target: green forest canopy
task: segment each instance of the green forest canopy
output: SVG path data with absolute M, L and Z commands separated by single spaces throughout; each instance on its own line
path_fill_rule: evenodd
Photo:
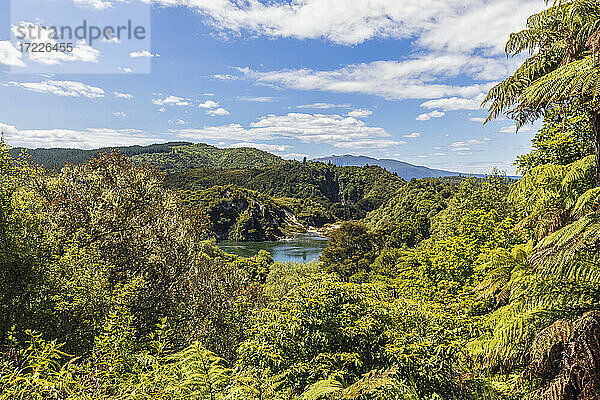
M 495 173 L 485 179 L 411 181 L 385 191 L 395 178 L 367 168 L 343 169 L 307 163 L 239 167 L 225 172 L 213 166 L 167 177 L 155 168 L 118 153 L 105 154 L 51 172 L 23 157 L 15 161 L 3 143 L 0 151 L 0 399 L 339 399 L 512 399 L 591 400 L 600 398 L 600 191 L 596 182 L 597 166 L 593 120 L 589 123 L 579 98 L 570 98 L 569 105 L 535 108 L 546 122 L 534 140 L 534 151 L 518 159 L 524 178 L 514 183 Z M 285 208 L 331 216 L 347 207 L 361 211 L 332 234 L 320 260 L 305 264 L 277 263 L 264 251 L 249 259 L 221 252 L 214 244 L 211 214 L 224 199 L 268 205 L 262 216 L 276 215 Z M 537 58 L 564 54 L 563 42 L 554 40 L 556 32 L 578 34 L 573 59 L 561 60 L 527 85 L 534 88 L 541 82 L 569 91 L 570 79 L 580 79 L 572 65 L 586 59 L 586 71 L 598 74 L 598 62 L 586 54 L 596 51 L 597 29 L 589 31 L 590 15 L 597 23 L 600 5 L 593 0 L 562 1 L 530 19 L 527 31 L 512 38 L 509 51 L 540 47 L 539 37 L 552 39 Z M 495 97 L 500 111 L 505 104 L 525 104 L 544 94 L 526 88 L 514 98 Z M 304 182 L 308 196 L 296 189 L 295 182 Z M 238 215 L 233 226 L 241 227 Z

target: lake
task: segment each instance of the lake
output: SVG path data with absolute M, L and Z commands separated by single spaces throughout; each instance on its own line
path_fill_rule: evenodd
M 255 255 L 262 249 L 268 251 L 276 262 L 298 262 L 303 263 L 318 259 L 327 244 L 327 238 L 312 234 L 304 234 L 296 237 L 273 242 L 240 242 L 224 241 L 217 243 L 217 246 L 226 252 L 244 257 L 251 257 Z

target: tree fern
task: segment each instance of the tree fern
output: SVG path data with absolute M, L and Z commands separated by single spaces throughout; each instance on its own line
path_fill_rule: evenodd
M 490 104 L 487 122 L 504 113 L 516 120 L 518 127 L 537 119 L 548 109 L 556 105 L 571 102 L 579 104 L 590 114 L 593 129 L 596 155 L 595 174 L 596 186 L 600 186 L 600 18 L 600 2 L 593 0 L 572 0 L 568 1 L 557 1 L 549 8 L 530 17 L 525 30 L 511 35 L 506 47 L 507 55 L 514 56 L 526 51 L 532 54 L 511 76 L 491 89 L 482 104 Z
M 230 382 L 229 370 L 223 366 L 223 360 L 211 352 L 202 347 L 199 342 L 195 342 L 182 351 L 177 357 L 182 374 L 182 378 L 181 385 L 190 398 L 213 400 L 217 400 L 224 397 L 224 387 Z

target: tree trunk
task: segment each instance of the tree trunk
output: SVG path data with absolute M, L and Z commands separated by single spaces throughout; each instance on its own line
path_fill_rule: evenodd
M 595 176 L 595 182 L 597 187 L 600 187 L 600 113 L 595 112 L 591 114 L 591 121 L 593 133 L 593 138 L 595 153 L 595 161 L 596 165 Z

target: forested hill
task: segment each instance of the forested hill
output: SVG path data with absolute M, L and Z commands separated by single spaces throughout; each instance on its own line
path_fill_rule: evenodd
M 116 150 L 125 155 L 132 157 L 141 154 L 145 154 L 160 153 L 165 154 L 171 152 L 174 147 L 185 146 L 190 146 L 192 143 L 184 142 L 172 142 L 161 144 L 155 144 L 147 146 L 110 147 L 89 150 L 60 148 L 44 148 L 30 149 L 19 147 L 14 147 L 9 150 L 9 154 L 14 157 L 18 157 L 21 153 L 26 152 L 36 164 L 43 166 L 50 169 L 60 168 L 67 163 L 72 164 L 82 164 L 101 153 L 109 153 Z
M 314 217 L 323 221 L 331 219 L 337 220 L 361 219 L 369 212 L 379 207 L 392 197 L 405 183 L 402 179 L 377 166 L 363 167 L 338 167 L 316 162 L 305 162 L 289 161 L 284 163 L 263 168 L 242 169 L 200 168 L 178 173 L 169 174 L 165 179 L 165 186 L 188 191 L 205 190 L 216 185 L 221 186 L 234 185 L 259 192 L 275 198 L 291 198 L 315 202 L 326 208 L 330 217 Z M 308 207 L 313 210 L 314 204 Z
M 366 165 L 379 166 L 387 170 L 392 173 L 396 173 L 400 177 L 406 180 L 435 177 L 464 176 L 469 174 L 428 168 L 424 166 L 418 166 L 397 160 L 389 159 L 378 159 L 370 157 L 349 155 L 337 156 L 333 156 L 314 159 L 316 161 L 326 163 L 330 163 L 337 166 L 357 166 L 361 167 Z M 473 176 L 482 177 L 477 175 Z
M 66 164 L 82 164 L 101 153 L 109 153 L 114 150 L 130 157 L 137 163 L 148 163 L 161 170 L 168 171 L 182 171 L 199 167 L 236 168 L 259 168 L 286 162 L 278 156 L 253 148 L 227 148 L 223 149 L 201 143 L 197 144 L 186 142 L 171 142 L 162 144 L 155 144 L 147 146 L 109 147 L 91 150 L 53 148 L 27 149 L 18 147 L 10 149 L 10 153 L 13 157 L 17 157 L 24 151 L 28 153 L 34 162 L 49 169 L 60 168 Z
M 162 171 L 173 172 L 184 172 L 189 170 L 203 167 L 233 169 L 264 168 L 271 166 L 287 164 L 287 161 L 273 154 L 253 148 L 218 148 L 204 143 L 194 144 L 187 142 L 171 142 L 162 144 L 155 144 L 147 146 L 109 147 L 90 150 L 55 148 L 27 149 L 18 147 L 10 149 L 10 154 L 14 157 L 18 157 L 23 151 L 27 152 L 36 163 L 50 169 L 60 168 L 66 164 L 82 164 L 101 153 L 109 153 L 114 150 L 131 157 L 134 162 L 139 164 L 148 163 Z M 363 156 L 344 155 L 319 158 L 314 161 L 341 167 L 352 167 L 379 166 L 407 181 L 413 178 L 444 177 L 466 175 L 461 173 L 428 168 L 424 166 L 418 166 L 392 159 L 379 159 Z M 233 182 L 224 182 L 228 184 Z
M 249 147 L 235 148 L 219 148 L 206 144 L 200 143 L 172 147 L 170 152 L 164 153 L 154 153 L 150 152 L 136 155 L 132 157 L 133 161 L 137 163 L 148 163 L 162 170 L 171 172 L 187 170 L 200 167 L 227 168 L 261 168 L 272 165 L 282 164 L 287 161 L 273 154 L 264 151 Z

